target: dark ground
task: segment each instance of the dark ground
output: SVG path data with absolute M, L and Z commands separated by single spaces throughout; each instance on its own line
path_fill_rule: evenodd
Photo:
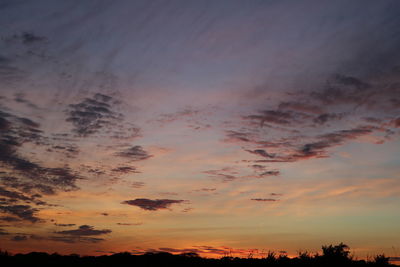
M 375 266 L 396 266 L 389 264 L 389 258 L 382 255 L 377 255 L 372 261 L 358 260 L 354 259 L 350 256 L 349 247 L 341 243 L 335 246 L 323 246 L 321 255 L 312 255 L 306 252 L 300 254 L 294 258 L 289 258 L 283 254 L 278 256 L 274 253 L 270 251 L 266 257 L 261 259 L 245 258 L 224 257 L 220 259 L 201 258 L 195 253 L 188 253 L 177 255 L 164 252 L 152 253 L 148 253 L 141 255 L 132 255 L 127 252 L 114 254 L 107 256 L 89 256 L 69 255 L 49 254 L 41 252 L 33 252 L 26 254 L 18 254 L 12 255 L 4 251 L 0 251 L 0 266 L 51 266 L 64 267 L 69 266 L 73 267 L 88 266 L 110 266 L 114 267 L 127 266 L 186 266 L 192 267 L 199 266 L 283 266 Z

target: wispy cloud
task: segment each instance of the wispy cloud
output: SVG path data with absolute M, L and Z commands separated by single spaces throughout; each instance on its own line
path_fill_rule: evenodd
M 64 224 L 54 223 L 55 226 L 64 227 L 71 227 L 77 225 L 75 224 Z
M 155 211 L 157 210 L 168 209 L 171 205 L 176 204 L 182 203 L 185 201 L 183 200 L 162 199 L 157 199 L 153 200 L 144 198 L 136 198 L 138 199 L 122 201 L 122 204 L 133 205 L 131 206 L 136 206 L 144 210 Z
M 122 120 L 122 114 L 117 113 L 112 110 L 112 106 L 115 102 L 112 97 L 105 95 L 97 93 L 91 98 L 87 98 L 77 104 L 70 104 L 68 110 L 66 111 L 67 117 L 66 121 L 72 123 L 74 127 L 73 131 L 79 136 L 85 137 L 98 132 L 104 128 L 112 126 L 115 121 Z
M 138 226 L 144 224 L 142 223 L 138 222 L 140 223 L 117 223 L 117 225 L 124 226 Z
M 278 201 L 280 200 L 269 198 L 254 198 L 250 200 L 261 202 L 273 202 Z
M 108 234 L 112 232 L 110 229 L 97 230 L 92 226 L 86 225 L 82 225 L 77 228 L 79 229 L 67 230 L 61 231 L 55 232 L 55 233 L 63 235 L 76 236 L 94 236 Z
M 36 215 L 39 210 L 31 207 L 32 206 L 26 205 L 1 205 L 0 207 L 0 211 L 4 213 L 9 214 L 14 216 L 22 221 L 27 221 L 33 223 L 43 221 L 38 217 Z
M 116 153 L 117 156 L 126 158 L 132 161 L 139 161 L 148 159 L 153 156 L 149 154 L 148 153 L 148 152 L 144 150 L 141 146 L 133 146 Z

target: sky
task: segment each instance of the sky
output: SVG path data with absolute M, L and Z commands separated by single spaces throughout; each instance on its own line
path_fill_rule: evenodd
M 36 251 L 66 254 L 97 255 L 125 251 L 136 253 L 163 251 L 174 253 L 195 252 L 206 257 L 264 255 L 271 250 L 294 256 L 300 251 L 318 252 L 322 245 L 346 243 L 357 257 L 364 258 L 383 253 L 389 256 L 400 256 L 400 53 L 400 1 L 336 0 L 166 1 L 77 1 L 43 0 L 35 1 L 1 0 L 0 7 L 0 247 L 14 253 Z

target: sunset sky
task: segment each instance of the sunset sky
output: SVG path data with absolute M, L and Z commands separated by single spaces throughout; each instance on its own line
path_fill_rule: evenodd
M 345 242 L 360 259 L 383 252 L 388 256 L 400 256 L 400 1 L 396 0 L 292 0 L 288 0 L 116 1 L 44 0 L 34 1 L 0 0 L 0 248 L 14 253 L 35 251 L 97 255 L 124 251 L 142 253 L 147 251 L 196 252 L 207 257 L 263 255 L 269 250 L 284 251 L 291 257 L 301 251 L 318 252 L 321 245 Z

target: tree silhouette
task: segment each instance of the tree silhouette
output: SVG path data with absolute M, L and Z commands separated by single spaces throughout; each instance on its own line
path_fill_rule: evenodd
M 350 252 L 349 250 L 349 246 L 343 243 L 338 244 L 340 245 L 332 246 L 333 245 L 326 246 L 322 246 L 323 256 L 323 257 L 334 258 L 340 258 L 347 259 Z
M 383 254 L 379 254 L 381 255 L 378 255 L 374 257 L 374 262 L 377 264 L 375 265 L 382 266 L 388 266 L 389 264 L 389 257 L 387 257 Z
M 298 256 L 294 258 L 289 258 L 284 252 L 279 255 L 272 251 L 268 251 L 267 255 L 263 258 L 254 258 L 224 257 L 217 259 L 200 257 L 196 252 L 188 252 L 177 255 L 165 252 L 150 252 L 140 255 L 133 255 L 127 252 L 116 253 L 112 255 L 94 256 L 80 256 L 76 254 L 66 255 L 55 254 L 50 254 L 42 252 L 33 252 L 26 254 L 20 254 L 12 255 L 6 251 L 0 250 L 0 266 L 38 266 L 45 267 L 49 266 L 68 267 L 89 267 L 93 266 L 98 267 L 143 266 L 147 267 L 154 266 L 195 267 L 199 266 L 208 267 L 240 266 L 247 267 L 266 267 L 270 266 L 283 267 L 289 266 L 294 267 L 338 267 L 365 267 L 394 266 L 389 263 L 389 258 L 382 254 L 375 256 L 373 261 L 358 260 L 354 260 L 350 255 L 349 247 L 343 243 L 336 245 L 328 245 L 322 246 L 322 256 L 317 253 L 313 255 L 307 252 L 299 252 Z

